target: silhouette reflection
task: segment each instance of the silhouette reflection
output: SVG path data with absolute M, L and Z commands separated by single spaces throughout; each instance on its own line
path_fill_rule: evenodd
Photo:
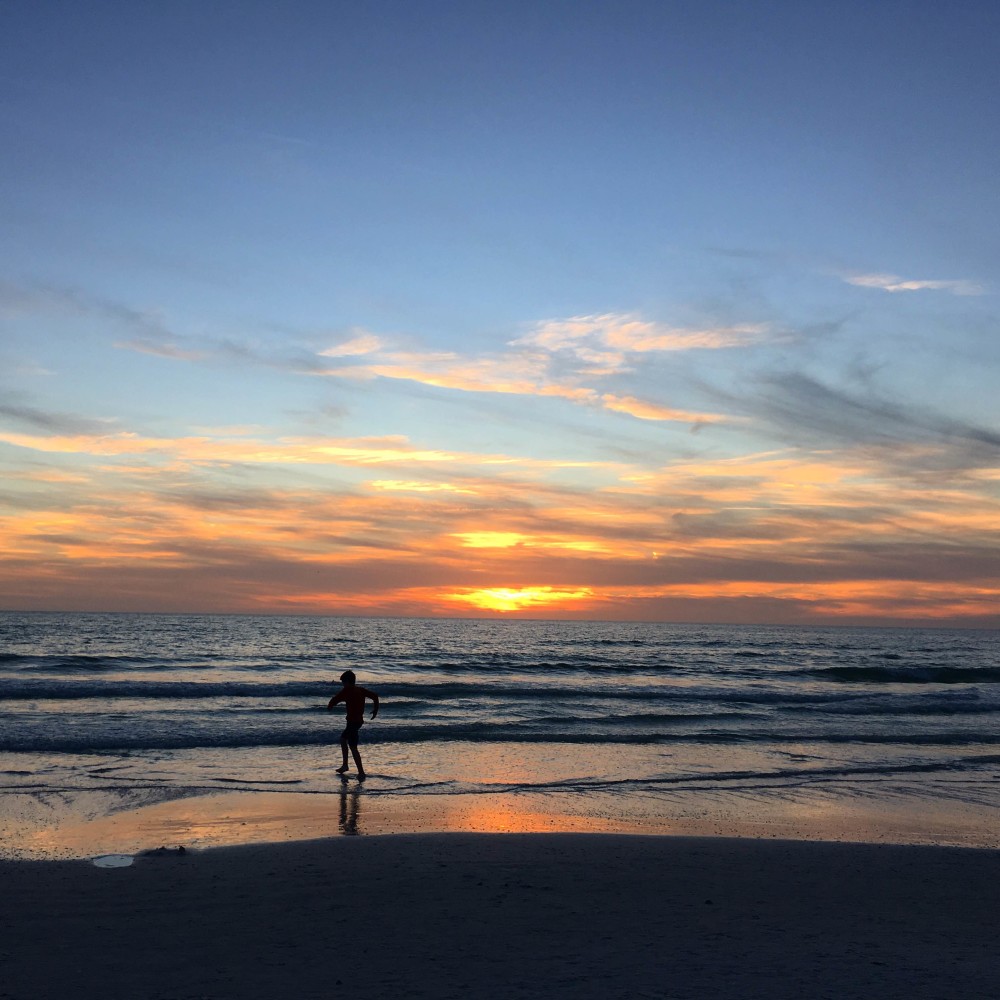
M 345 835 L 359 835 L 358 827 L 359 819 L 361 787 L 359 783 L 351 783 L 344 777 L 341 782 L 340 797 L 340 807 L 339 828 L 341 833 Z

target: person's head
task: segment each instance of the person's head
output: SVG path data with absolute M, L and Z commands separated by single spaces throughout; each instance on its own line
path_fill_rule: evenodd
M 356 676 L 353 671 L 348 670 L 341 674 L 340 678 L 341 682 L 347 686 L 353 686 L 356 682 Z

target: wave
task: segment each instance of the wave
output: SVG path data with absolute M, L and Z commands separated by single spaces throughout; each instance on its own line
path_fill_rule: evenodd
M 118 656 L 107 654 L 101 655 L 79 654 L 36 654 L 0 653 L 0 665 L 20 665 L 20 670 L 75 671 L 88 671 L 119 668 L 124 666 L 147 665 L 156 665 L 162 661 L 149 657 L 138 655 Z
M 982 770 L 992 771 L 1000 762 L 1000 754 L 977 753 L 919 760 L 891 759 L 876 761 L 827 761 L 821 764 L 704 771 L 679 770 L 657 773 L 568 777 L 535 781 L 478 781 L 467 779 L 418 780 L 397 774 L 388 788 L 369 788 L 367 795 L 467 791 L 581 791 L 630 786 L 699 788 L 728 784 L 745 789 L 762 782 L 823 783 L 845 779 L 934 774 L 969 775 Z M 216 775 L 206 777 L 208 784 L 186 784 L 179 794 L 215 790 L 219 784 L 252 788 L 264 786 L 311 794 L 340 794 L 326 789 L 303 788 L 304 778 L 233 777 Z M 128 773 L 107 774 L 107 780 L 89 788 L 103 792 L 119 790 L 131 797 L 140 788 L 167 792 L 160 776 L 146 778 L 130 769 Z M 44 793 L 77 792 L 89 789 L 77 782 L 62 789 L 47 783 L 15 785 L 18 790 L 35 789 Z M 0 776 L 33 776 L 32 771 L 0 771 Z M 103 772 L 113 770 L 87 767 L 87 777 L 103 777 Z M 858 785 L 863 794 L 870 794 L 871 783 Z M 301 745 L 322 745 L 315 741 Z
M 274 747 L 326 746 L 339 749 L 340 727 L 324 732 L 278 732 L 255 734 L 236 732 L 204 736 L 193 736 L 179 733 L 147 734 L 133 733 L 93 738 L 66 733 L 20 737 L 7 735 L 0 737 L 0 751 L 23 753 L 115 753 L 145 751 L 178 750 L 243 749 Z M 508 742 L 539 743 L 561 742 L 576 743 L 590 742 L 594 737 L 572 736 L 554 739 L 548 734 L 526 732 L 518 734 L 517 739 L 503 739 L 495 732 L 488 738 L 474 727 L 450 728 L 434 725 L 393 731 L 393 742 L 417 743 L 430 741 L 439 742 L 504 743 Z M 619 741 L 634 744 L 649 742 L 639 736 Z M 384 741 L 372 737 L 367 743 L 374 745 Z M 502 727 L 508 731 L 503 736 L 510 736 L 510 727 Z
M 311 697 L 326 700 L 340 685 L 332 682 L 298 681 L 253 682 L 233 681 L 111 681 L 7 680 L 0 678 L 0 700 L 45 700 L 190 699 Z M 727 699 L 727 694 L 692 688 L 674 689 L 661 686 L 618 686 L 597 688 L 585 686 L 509 684 L 500 678 L 492 682 L 397 682 L 377 685 L 380 697 L 387 702 L 396 697 L 441 703 L 450 699 L 497 699 L 516 701 L 582 700 L 600 702 L 631 698 L 690 700 Z M 754 693 L 739 694 L 738 700 L 755 701 Z
M 134 656 L 126 657 L 104 656 L 38 656 L 7 654 L 0 658 L 0 667 L 9 664 L 17 675 L 28 672 L 58 674 L 108 671 L 139 666 L 148 671 L 192 670 L 225 668 L 236 671 L 277 671 L 290 666 L 311 665 L 318 670 L 327 669 L 330 659 L 322 654 L 286 655 L 270 660 L 242 661 L 229 655 L 203 653 L 197 660 L 187 659 L 173 660 Z M 568 659 L 521 659 L 513 655 L 488 659 L 442 660 L 417 658 L 370 666 L 371 671 L 383 674 L 401 669 L 451 674 L 485 674 L 499 677 L 522 673 L 601 674 L 627 675 L 631 672 L 661 674 L 688 668 L 658 660 L 637 662 L 579 653 Z
M 1000 709 L 994 690 L 956 689 L 905 696 L 866 689 L 796 689 L 789 685 L 771 686 L 656 685 L 632 686 L 538 685 L 450 681 L 441 683 L 399 682 L 378 686 L 383 706 L 395 706 L 398 714 L 411 716 L 417 711 L 456 712 L 472 718 L 503 716 L 505 704 L 534 708 L 540 716 L 581 720 L 596 713 L 619 718 L 678 720 L 682 718 L 735 718 L 738 711 L 764 713 L 776 720 L 784 713 L 880 718 L 888 722 L 910 715 L 996 715 Z M 73 681 L 0 679 L 0 703 L 39 702 L 38 713 L 48 701 L 92 702 L 86 708 L 91 714 L 116 711 L 110 706 L 124 701 L 155 702 L 157 713 L 230 712 L 265 714 L 271 712 L 319 712 L 337 685 L 305 681 Z M 18 714 L 11 703 L 10 716 Z
M 205 699 L 235 697 L 250 697 L 269 698 L 303 696 L 316 696 L 334 687 L 305 682 L 285 682 L 259 684 L 239 682 L 197 682 L 169 681 L 165 682 L 113 681 L 74 682 L 51 681 L 0 681 L 0 700 L 165 699 Z
M 952 684 L 991 684 L 1000 683 L 1000 667 L 955 667 L 939 665 L 920 666 L 916 665 L 899 666 L 843 666 L 820 668 L 801 672 L 807 675 L 829 680 L 856 683 Z
M 653 673 L 666 673 L 680 669 L 676 664 L 659 661 L 644 661 L 640 663 L 623 660 L 611 660 L 606 657 L 575 654 L 572 659 L 547 660 L 507 657 L 490 660 L 476 660 L 429 662 L 417 665 L 417 669 L 445 673 L 477 673 L 494 674 L 499 678 L 508 674 L 531 673 L 554 673 L 607 674 L 626 675 L 630 672 Z
M 581 778 L 544 782 L 505 783 L 499 786 L 490 784 L 489 789 L 503 788 L 511 790 L 594 790 L 625 785 L 658 786 L 713 786 L 721 784 L 737 784 L 746 789 L 746 783 L 771 782 L 819 783 L 851 778 L 962 772 L 996 764 L 998 758 L 989 756 L 972 756 L 932 761 L 846 764 L 801 768 L 785 768 L 719 771 L 694 774 L 689 773 L 618 778 Z
M 806 678 L 816 681 L 851 684 L 1000 684 L 1000 667 L 992 656 L 983 664 L 970 661 L 955 663 L 944 650 L 936 657 L 916 656 L 913 663 L 897 652 L 872 652 L 850 664 L 829 660 L 831 665 L 810 664 L 784 650 L 774 653 L 765 651 L 766 644 L 730 646 L 720 658 L 705 658 L 649 647 L 640 640 L 599 639 L 589 644 L 591 652 L 581 649 L 559 650 L 566 655 L 538 656 L 539 649 L 525 651 L 523 657 L 509 651 L 499 654 L 413 655 L 385 659 L 378 657 L 353 664 L 355 668 L 379 677 L 378 686 L 391 682 L 395 675 L 439 675 L 481 679 L 482 686 L 505 684 L 513 688 L 524 678 L 544 677 L 587 684 L 655 684 L 673 680 L 767 682 L 791 687 Z M 263 677 L 272 674 L 291 684 L 289 677 L 309 675 L 311 684 L 330 669 L 338 673 L 351 658 L 336 656 L 336 650 L 317 647 L 307 652 L 286 651 L 275 657 L 247 657 L 204 650 L 176 656 L 120 655 L 0 653 L 0 698 L 5 681 L 45 675 L 54 682 L 120 673 L 128 684 L 137 673 L 168 679 L 173 670 L 184 676 L 228 674 Z M 611 647 L 605 654 L 593 646 L 620 647 L 620 655 Z
M 979 701 L 955 702 L 936 699 L 929 699 L 925 701 L 902 701 L 892 704 L 845 703 L 824 705 L 822 711 L 827 715 L 880 718 L 887 719 L 893 717 L 925 716 L 997 715 L 998 706 L 994 704 L 985 704 Z M 804 705 L 785 706 L 787 712 L 801 714 L 815 714 L 817 710 L 816 706 Z
M 645 640 L 630 638 L 625 639 L 601 639 L 591 640 L 588 644 L 601 647 L 645 647 L 656 644 Z
M 422 723 L 417 722 L 365 730 L 365 742 L 374 746 L 381 743 L 406 744 L 433 743 L 506 744 L 669 746 L 681 744 L 711 746 L 766 745 L 778 748 L 808 744 L 841 746 L 854 745 L 913 747 L 953 747 L 1000 746 L 1000 733 L 993 727 L 976 732 L 958 731 L 860 734 L 853 731 L 786 731 L 756 726 L 730 730 L 724 729 L 680 730 L 619 728 L 614 725 L 590 725 L 590 720 L 556 729 L 509 721 L 501 725 Z M 173 750 L 252 749 L 271 747 L 337 746 L 341 728 L 339 724 L 311 729 L 257 728 L 252 731 L 237 729 L 213 732 L 185 732 L 169 728 L 90 733 L 67 730 L 25 733 L 7 732 L 0 735 L 0 752 L 93 754 Z

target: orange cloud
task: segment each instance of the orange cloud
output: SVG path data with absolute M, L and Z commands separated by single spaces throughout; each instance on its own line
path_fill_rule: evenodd
M 438 482 L 387 480 L 373 480 L 367 484 L 371 489 L 390 492 L 438 493 L 452 493 L 466 495 L 476 495 L 476 490 L 446 482 Z
M 642 420 L 671 421 L 700 424 L 720 423 L 730 419 L 723 415 L 676 409 L 641 400 L 631 396 L 616 396 L 583 386 L 519 378 L 501 366 L 494 367 L 486 363 L 459 362 L 456 358 L 452 364 L 433 371 L 416 365 L 374 364 L 337 369 L 326 369 L 316 373 L 329 376 L 353 378 L 368 378 L 377 377 L 410 381 L 435 387 L 470 392 L 481 392 L 561 398 L 574 403 L 594 406 L 630 415 Z
M 261 464 L 324 464 L 349 466 L 426 464 L 437 465 L 519 465 L 533 469 L 609 468 L 610 462 L 549 460 L 421 448 L 413 445 L 405 436 L 389 436 L 377 438 L 343 439 L 291 437 L 268 441 L 248 438 L 208 437 L 151 438 L 128 432 L 114 434 L 40 435 L 0 433 L 0 442 L 40 452 L 108 456 L 138 455 L 161 456 L 177 461 L 207 464 L 222 464 L 234 462 Z
M 617 396 L 610 394 L 604 394 L 600 398 L 604 407 L 610 411 L 626 413 L 638 419 L 654 421 L 673 421 L 696 424 L 707 424 L 728 422 L 730 418 L 723 415 L 680 410 L 662 406 L 644 401 L 631 396 Z
M 474 614 L 787 620 L 887 620 L 907 615 L 929 621 L 988 621 L 1000 602 L 995 546 L 995 472 L 939 484 L 888 478 L 875 461 L 862 456 L 772 451 L 724 459 L 678 461 L 659 465 L 544 462 L 505 455 L 469 455 L 420 447 L 404 438 L 160 438 L 118 434 L 19 438 L 51 455 L 67 454 L 66 468 L 8 477 L 7 506 L 0 508 L 0 602 L 8 607 L 228 610 L 293 609 L 368 614 Z M 327 477 L 321 466 L 391 468 L 393 478 Z M 310 465 L 300 478 L 271 464 Z
M 473 532 L 456 533 L 454 537 L 460 539 L 463 546 L 470 548 L 505 548 L 524 543 L 527 539 L 525 535 L 515 532 L 479 531 Z

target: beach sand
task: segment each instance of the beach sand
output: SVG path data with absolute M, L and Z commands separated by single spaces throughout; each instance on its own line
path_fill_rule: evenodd
M 1000 951 L 994 939 L 1000 891 L 1000 852 L 979 849 L 597 834 L 458 834 L 337 838 L 140 856 L 131 867 L 104 870 L 84 861 L 0 862 L 0 997 L 21 1000 L 208 998 L 478 998 L 507 997 L 640 998 L 974 998 L 1000 996 Z

